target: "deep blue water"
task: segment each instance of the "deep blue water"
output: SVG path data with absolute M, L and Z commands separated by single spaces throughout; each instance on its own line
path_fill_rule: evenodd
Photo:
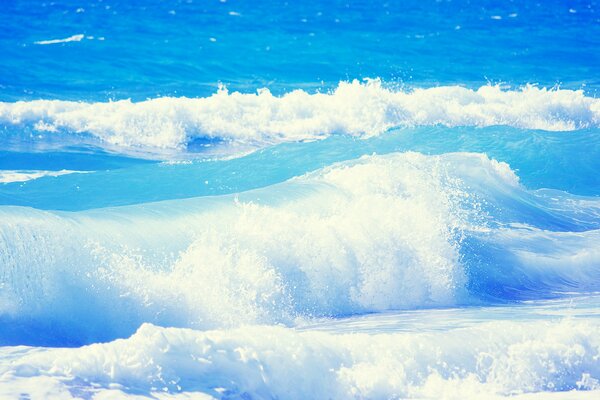
M 600 58 L 598 51 L 600 28 L 597 2 L 593 1 L 355 1 L 298 2 L 192 1 L 9 1 L 4 2 L 0 22 L 0 50 L 3 55 L 0 73 L 1 100 L 13 101 L 43 98 L 97 101 L 127 98 L 138 100 L 160 96 L 204 96 L 213 93 L 220 81 L 232 89 L 251 92 L 264 86 L 279 93 L 300 88 L 312 90 L 335 87 L 340 80 L 378 76 L 387 82 L 414 87 L 456 84 L 478 87 L 489 82 L 516 86 L 533 83 L 548 87 L 584 88 L 593 93 L 598 90 Z M 35 45 L 39 41 L 67 38 L 80 33 L 86 36 L 81 41 L 55 45 Z
M 252 399 L 355 398 L 483 398 L 570 391 L 573 398 L 589 398 L 600 391 L 600 306 L 600 7 L 596 1 L 227 1 L 6 1 L 0 12 L 0 398 L 77 398 L 181 395 Z

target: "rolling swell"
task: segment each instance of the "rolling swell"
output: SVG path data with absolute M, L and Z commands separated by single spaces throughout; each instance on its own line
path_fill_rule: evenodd
M 371 156 L 340 163 L 275 186 L 233 195 L 198 198 L 69 213 L 40 211 L 19 207 L 1 207 L 0 255 L 3 266 L 0 296 L 3 344 L 78 344 L 109 340 L 130 335 L 144 322 L 197 329 L 231 328 L 245 324 L 278 323 L 293 326 L 298 318 L 333 317 L 390 310 L 492 303 L 555 297 L 567 292 L 585 293 L 599 290 L 597 240 L 600 227 L 600 205 L 597 199 L 572 196 L 562 192 L 526 190 L 508 165 L 474 153 L 452 153 L 434 157 L 415 153 L 396 153 L 384 156 Z
M 184 154 L 189 160 L 171 160 L 163 162 L 123 158 L 114 160 L 104 154 L 101 162 L 85 153 L 69 151 L 47 155 L 34 150 L 16 157 L 14 153 L 0 154 L 0 167 L 13 171 L 29 170 L 34 162 L 38 172 L 54 169 L 53 176 L 27 181 L 0 184 L 0 205 L 18 205 L 49 210 L 77 211 L 95 208 L 136 204 L 166 200 L 235 193 L 272 185 L 341 161 L 352 160 L 364 154 L 385 154 L 397 152 L 415 151 L 427 154 L 441 154 L 460 151 L 483 153 L 494 159 L 506 162 L 518 173 L 521 182 L 529 189 L 551 188 L 579 195 L 600 195 L 600 158 L 595 156 L 600 150 L 600 129 L 596 128 L 569 132 L 534 131 L 501 126 L 484 128 L 470 127 L 421 127 L 396 129 L 370 139 L 358 139 L 347 136 L 333 136 L 319 141 L 296 143 L 284 143 L 266 148 L 241 157 L 210 159 L 196 159 L 197 155 Z M 61 170 L 89 171 L 85 174 L 59 174 Z M 57 169 L 56 159 L 62 160 Z

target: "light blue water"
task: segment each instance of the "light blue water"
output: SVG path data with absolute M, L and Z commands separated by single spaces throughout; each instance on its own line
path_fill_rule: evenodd
M 492 398 L 530 394 L 535 398 L 595 396 L 600 390 L 599 294 L 600 284 L 600 9 L 596 1 L 392 1 L 378 2 L 110 1 L 5 1 L 0 9 L 0 368 L 0 398 L 129 398 L 134 396 L 263 399 L 344 398 Z

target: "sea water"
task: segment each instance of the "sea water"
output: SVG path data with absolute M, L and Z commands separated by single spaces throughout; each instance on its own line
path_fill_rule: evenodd
M 590 399 L 600 394 L 600 5 L 595 1 L 325 1 L 288 2 L 225 0 L 147 1 L 88 0 L 2 1 L 0 14 L 0 399 L 77 399 L 344 399 L 447 398 Z

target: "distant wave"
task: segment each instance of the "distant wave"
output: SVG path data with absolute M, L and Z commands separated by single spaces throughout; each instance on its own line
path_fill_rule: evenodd
M 88 171 L 75 171 L 69 170 L 51 171 L 29 170 L 0 170 L 0 183 L 24 182 L 37 179 L 48 176 L 53 177 L 75 173 L 85 173 Z
M 43 45 L 47 45 L 63 43 L 72 42 L 78 42 L 85 38 L 83 34 L 77 34 L 66 38 L 60 39 L 43 40 L 39 41 L 35 41 L 34 44 Z
M 363 82 L 341 82 L 333 92 L 311 94 L 299 89 L 276 97 L 267 89 L 261 89 L 255 94 L 230 93 L 225 87 L 207 98 L 158 98 L 140 102 L 127 100 L 93 103 L 51 100 L 20 101 L 13 103 L 0 103 L 0 125 L 26 125 L 40 132 L 53 132 L 88 133 L 108 144 L 125 147 L 151 147 L 167 149 L 180 149 L 199 137 L 261 146 L 281 142 L 319 139 L 336 134 L 366 137 L 380 134 L 391 128 L 422 125 L 477 126 L 505 125 L 514 127 L 555 131 L 566 131 L 600 126 L 600 99 L 585 96 L 583 91 L 539 88 L 530 85 L 519 90 L 508 91 L 496 86 L 484 86 L 474 90 L 458 86 L 446 86 L 406 91 L 386 88 L 379 80 L 370 80 Z

